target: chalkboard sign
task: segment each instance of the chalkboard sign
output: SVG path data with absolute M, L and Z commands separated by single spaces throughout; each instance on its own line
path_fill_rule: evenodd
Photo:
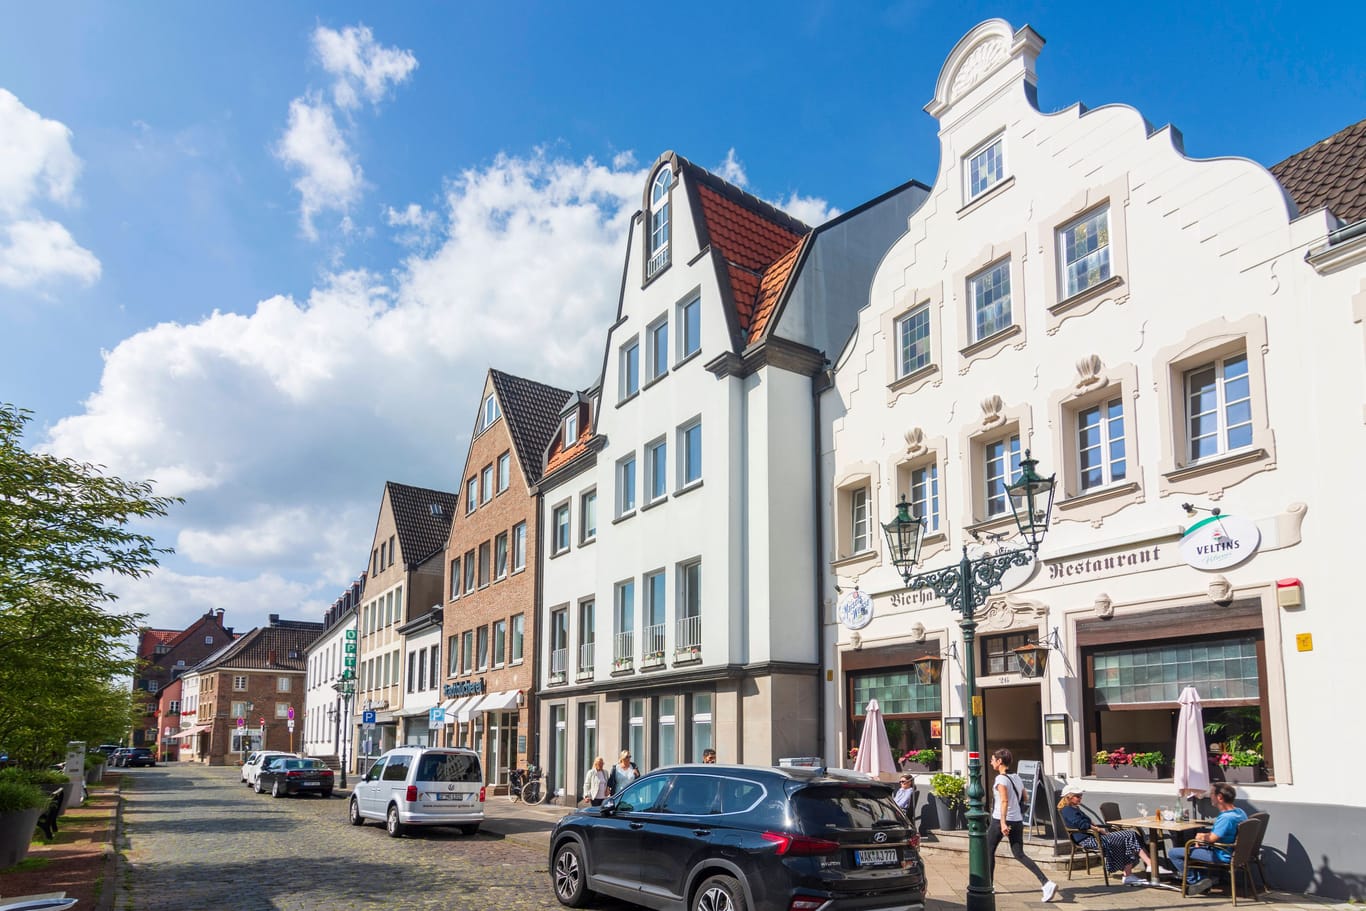
M 1041 773 L 1041 762 L 1036 760 L 1023 760 L 1018 763 L 1016 771 L 1021 780 L 1023 794 L 1028 796 L 1028 807 L 1024 810 L 1025 816 L 1025 832 L 1031 832 L 1035 823 L 1035 812 L 1040 800 L 1039 789 L 1039 780 Z

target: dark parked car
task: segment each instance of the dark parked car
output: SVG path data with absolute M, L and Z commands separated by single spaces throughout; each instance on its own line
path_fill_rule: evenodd
M 258 793 L 268 790 L 274 798 L 311 792 L 324 797 L 331 797 L 333 790 L 333 772 L 322 760 L 284 756 L 268 758 L 259 773 L 253 789 Z
M 147 748 L 130 748 L 123 757 L 121 765 L 128 767 L 144 767 L 149 766 L 153 767 L 157 764 L 155 757 L 151 750 Z
M 119 747 L 110 755 L 108 764 L 117 767 L 122 767 L 126 765 L 126 761 L 129 755 L 133 752 L 132 748 Z
M 711 765 L 668 766 L 645 775 L 599 807 L 582 808 L 562 819 L 553 830 L 550 845 L 550 875 L 556 896 L 562 904 L 578 908 L 600 893 L 656 909 L 715 911 L 923 911 L 926 882 L 917 833 L 892 798 L 892 786 L 840 770 Z

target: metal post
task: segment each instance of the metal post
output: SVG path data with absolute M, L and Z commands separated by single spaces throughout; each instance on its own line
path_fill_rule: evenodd
M 982 779 L 981 744 L 976 706 L 978 700 L 975 661 L 975 594 L 972 583 L 972 568 L 965 547 L 959 567 L 960 582 L 960 627 L 964 638 L 966 689 L 968 703 L 967 722 L 968 776 L 966 821 L 969 845 L 969 879 L 966 896 L 966 911 L 995 911 L 994 893 L 990 873 L 986 833 L 990 814 L 983 804 L 986 793 Z

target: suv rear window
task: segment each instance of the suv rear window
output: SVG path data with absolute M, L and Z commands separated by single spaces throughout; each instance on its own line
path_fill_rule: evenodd
M 886 825 L 891 824 L 904 825 L 903 818 L 887 791 L 880 789 L 829 787 L 816 786 L 801 789 L 794 793 L 792 800 L 795 815 L 805 833 L 813 835 L 834 829 L 869 828 L 879 824 Z
M 467 754 L 428 753 L 421 756 L 416 780 L 426 782 L 447 782 L 480 783 L 482 779 L 478 757 Z

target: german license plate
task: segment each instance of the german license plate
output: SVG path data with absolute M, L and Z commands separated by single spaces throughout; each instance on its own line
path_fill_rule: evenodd
M 438 793 L 434 795 L 438 801 L 461 801 L 465 795 L 456 793 Z
M 301 783 L 303 787 L 317 787 L 321 784 L 319 781 L 305 781 Z
M 898 851 L 892 847 L 875 849 L 855 850 L 855 862 L 857 866 L 893 865 L 899 862 Z

